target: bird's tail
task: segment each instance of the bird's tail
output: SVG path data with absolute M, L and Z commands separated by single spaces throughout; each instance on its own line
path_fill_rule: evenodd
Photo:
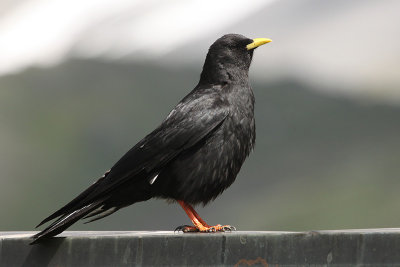
M 36 234 L 32 238 L 34 239 L 30 244 L 38 243 L 41 239 L 54 236 L 62 232 L 77 221 L 90 213 L 101 206 L 104 200 L 102 199 L 97 201 L 96 201 L 76 210 L 75 210 L 64 215 L 59 218 L 42 231 Z

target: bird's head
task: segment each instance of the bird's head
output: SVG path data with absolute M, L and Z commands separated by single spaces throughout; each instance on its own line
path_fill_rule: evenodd
M 239 34 L 227 34 L 216 40 L 210 47 L 203 67 L 203 70 L 201 76 L 200 83 L 217 84 L 222 84 L 238 78 L 242 79 L 244 75 L 248 76 L 248 71 L 250 66 L 254 50 L 256 48 L 271 41 L 270 39 L 262 38 L 251 39 Z

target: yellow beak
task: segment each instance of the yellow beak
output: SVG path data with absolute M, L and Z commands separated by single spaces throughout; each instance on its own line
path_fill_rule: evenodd
M 267 43 L 271 42 L 273 40 L 266 38 L 255 38 L 252 43 L 251 43 L 246 46 L 247 50 L 250 50 L 258 47 Z

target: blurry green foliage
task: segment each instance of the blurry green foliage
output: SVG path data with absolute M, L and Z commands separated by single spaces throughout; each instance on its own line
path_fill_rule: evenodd
M 400 215 L 398 211 L 400 180 L 400 108 L 324 95 L 306 88 L 298 81 L 284 80 L 280 82 L 268 83 L 252 82 L 256 97 L 257 142 L 255 151 L 246 162 L 236 182 L 216 202 L 198 211 L 211 223 L 229 223 L 241 230 L 296 230 L 383 227 L 400 227 Z M 0 78 L 0 208 L 3 212 L 0 222 L 0 230 L 31 230 L 38 222 L 82 191 L 116 162 L 128 149 L 159 124 L 177 102 L 195 86 L 198 80 L 201 66 L 189 66 L 184 69 L 165 68 L 152 64 L 135 64 L 82 60 L 73 60 L 55 67 L 46 69 L 29 69 L 21 73 Z M 116 214 L 96 223 L 85 225 L 78 223 L 71 229 L 88 230 L 171 230 L 178 225 L 189 223 L 183 211 L 176 205 L 169 205 L 159 200 L 153 200 L 121 210 Z

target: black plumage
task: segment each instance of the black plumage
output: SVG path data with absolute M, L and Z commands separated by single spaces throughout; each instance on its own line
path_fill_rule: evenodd
M 237 34 L 227 34 L 217 40 L 209 49 L 198 84 L 186 97 L 182 99 L 161 124 L 132 148 L 101 178 L 69 203 L 42 221 L 38 226 L 56 218 L 48 227 L 34 236 L 34 243 L 46 237 L 57 235 L 81 218 L 88 218 L 96 216 L 92 221 L 109 215 L 123 207 L 155 197 L 177 200 L 192 220 L 194 227 L 186 226 L 179 228 L 185 231 L 221 231 L 232 228 L 218 225 L 214 227 L 207 225 L 198 215 L 190 205 L 205 204 L 214 199 L 233 183 L 245 159 L 253 148 L 255 140 L 254 97 L 248 78 L 248 73 L 254 49 L 271 40 L 262 38 L 253 40 Z

